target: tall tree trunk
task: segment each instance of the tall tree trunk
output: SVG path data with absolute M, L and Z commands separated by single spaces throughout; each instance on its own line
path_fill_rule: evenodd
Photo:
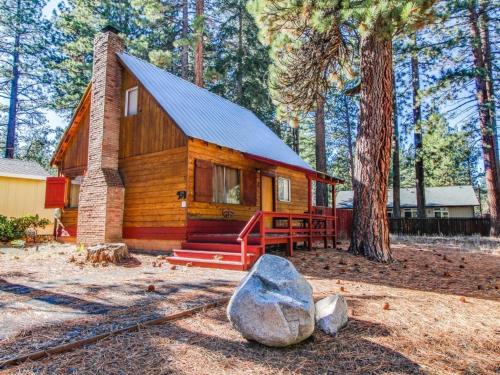
M 491 128 L 493 130 L 496 154 L 497 173 L 500 179 L 500 151 L 498 141 L 498 131 L 496 121 L 496 99 L 494 90 L 493 71 L 491 52 L 491 46 L 489 34 L 489 18 L 487 6 L 487 1 L 483 0 L 479 0 L 478 21 L 480 35 L 483 54 L 483 59 L 486 70 L 486 88 L 488 99 L 488 109 L 490 113 Z
M 383 262 L 388 262 L 392 261 L 387 213 L 387 191 L 391 152 L 392 130 L 392 40 L 381 36 L 380 28 L 375 25 L 375 30 L 362 36 L 360 53 L 361 57 L 360 66 L 361 70 L 360 123 L 356 142 L 355 159 L 353 217 L 353 229 L 349 251 L 355 254 L 360 254 L 370 259 Z
M 15 152 L 16 124 L 17 122 L 18 93 L 19 85 L 19 63 L 20 55 L 19 57 L 20 37 L 19 32 L 16 30 L 14 41 L 14 48 L 12 70 L 12 74 L 10 94 L 6 141 L 5 158 L 14 158 Z M 18 16 L 20 11 L 20 0 L 17 0 L 17 10 Z
M 325 127 L 325 99 L 323 96 L 319 96 L 317 102 L 317 107 L 315 117 L 315 148 L 316 166 L 316 170 L 326 173 L 326 150 Z M 328 200 L 327 196 L 328 190 L 326 185 L 316 181 L 316 205 L 326 207 L 328 204 Z
M 399 145 L 399 131 L 397 109 L 397 102 L 396 93 L 394 71 L 392 75 L 393 89 L 393 146 L 394 144 L 392 161 L 393 165 L 393 188 L 392 186 L 393 194 L 393 217 L 397 218 L 401 218 L 400 199 L 400 165 L 399 154 L 400 150 Z
M 182 33 L 181 33 L 184 44 L 183 43 L 181 54 L 181 75 L 183 79 L 188 79 L 189 71 L 189 57 L 188 53 L 189 49 L 187 42 L 189 30 L 189 20 L 188 16 L 189 6 L 188 0 L 183 0 L 182 5 Z
M 500 236 L 500 187 L 498 175 L 498 169 L 496 165 L 496 154 L 493 130 L 491 127 L 492 123 L 488 106 L 487 85 L 484 72 L 486 68 L 484 63 L 478 21 L 478 15 L 473 4 L 469 8 L 469 20 L 471 35 L 471 43 L 474 60 L 474 64 L 478 73 L 475 75 L 476 94 L 479 106 L 479 119 L 482 142 L 482 146 L 488 203 L 491 221 L 491 236 Z
M 243 45 L 243 5 L 240 0 L 238 4 L 238 54 L 236 78 L 236 95 L 237 103 L 241 105 L 242 104 L 243 96 Z
M 204 0 L 196 0 L 196 15 L 198 24 L 197 37 L 196 47 L 195 52 L 195 84 L 200 87 L 204 87 L 204 82 L 203 77 L 204 69 L 203 65 L 204 61 L 203 59 L 204 49 Z
M 417 209 L 417 216 L 420 218 L 426 218 L 425 205 L 425 193 L 424 170 L 422 135 L 421 120 L 421 105 L 420 100 L 418 97 L 420 87 L 419 82 L 419 74 L 418 45 L 418 37 L 415 31 L 414 38 L 413 51 L 411 56 L 412 76 L 413 108 L 414 137 L 415 155 L 415 167 L 416 187 Z
M 292 147 L 293 151 L 297 153 L 298 155 L 300 152 L 299 131 L 299 127 L 298 126 L 296 127 L 292 127 Z
M 353 187 L 354 183 L 354 158 L 353 151 L 352 132 L 352 128 L 351 124 L 350 117 L 348 98 L 345 94 L 344 97 L 344 108 L 346 119 L 347 139 L 347 143 L 349 159 L 349 163 L 351 179 L 351 184 Z

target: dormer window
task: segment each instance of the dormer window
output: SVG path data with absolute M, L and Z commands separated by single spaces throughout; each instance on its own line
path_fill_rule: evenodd
M 137 86 L 126 90 L 125 99 L 125 116 L 132 116 L 137 114 L 138 104 L 138 88 Z

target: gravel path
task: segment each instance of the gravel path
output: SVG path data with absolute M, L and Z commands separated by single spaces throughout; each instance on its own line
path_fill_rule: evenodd
M 188 308 L 230 293 L 244 274 L 243 272 L 180 267 L 173 269 L 163 259 L 150 255 L 134 254 L 134 262 L 125 266 L 94 266 L 83 263 L 84 255 L 73 245 L 51 244 L 25 249 L 0 248 L 0 361 L 13 355 L 83 338 L 163 315 L 179 308 Z M 154 286 L 154 292 L 147 292 L 150 285 Z

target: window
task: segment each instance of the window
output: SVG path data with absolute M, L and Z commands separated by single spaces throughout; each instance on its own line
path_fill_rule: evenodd
M 439 208 L 435 208 L 434 211 L 434 217 L 437 218 L 448 218 L 449 216 L 448 208 L 446 207 L 441 207 Z
M 82 176 L 76 176 L 78 177 L 71 178 L 69 186 L 69 201 L 68 203 L 70 208 L 77 208 L 79 203 L 79 199 L 80 187 L 82 179 Z
M 236 169 L 214 164 L 213 175 L 213 202 L 219 203 L 240 204 L 240 171 Z
M 281 177 L 279 177 L 278 180 L 278 199 L 279 201 L 290 202 L 291 200 L 291 186 L 290 179 Z
M 137 114 L 138 100 L 138 88 L 137 86 L 126 90 L 125 101 L 125 116 L 130 116 L 135 115 Z
M 409 209 L 404 209 L 404 217 L 407 218 L 417 218 L 418 214 L 416 213 L 418 212 L 416 208 L 411 208 Z

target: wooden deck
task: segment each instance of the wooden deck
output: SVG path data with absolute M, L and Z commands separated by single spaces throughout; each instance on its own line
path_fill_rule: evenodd
M 292 256 L 294 245 L 301 242 L 311 249 L 314 241 L 320 241 L 325 248 L 331 243 L 332 248 L 336 245 L 335 224 L 335 217 L 331 214 L 331 210 L 327 209 L 321 214 L 313 213 L 295 214 L 257 211 L 238 233 L 218 232 L 220 233 L 194 232 L 188 233 L 188 240 L 182 244 L 181 249 L 174 249 L 174 255 L 167 258 L 171 264 L 213 268 L 218 268 L 238 270 L 248 270 L 266 250 L 266 246 L 273 245 L 285 245 L 288 256 Z

